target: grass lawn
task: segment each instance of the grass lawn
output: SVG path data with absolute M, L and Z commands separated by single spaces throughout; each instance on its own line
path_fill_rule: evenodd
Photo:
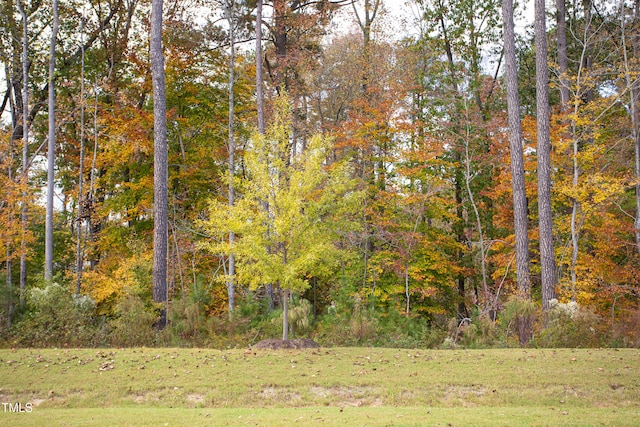
M 236 350 L 135 348 L 131 349 L 38 349 L 0 350 L 0 425 L 6 426 L 216 425 L 305 426 L 309 425 L 338 426 L 505 425 L 587 425 L 640 426 L 640 349 L 568 349 L 430 350 L 411 350 L 364 348 L 333 348 L 314 350 Z M 16 402 L 31 412 L 14 413 Z

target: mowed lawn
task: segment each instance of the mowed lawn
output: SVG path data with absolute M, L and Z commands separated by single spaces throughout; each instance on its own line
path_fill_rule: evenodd
M 56 426 L 169 425 L 350 426 L 549 425 L 640 426 L 640 349 L 514 349 L 484 350 L 418 350 L 366 348 L 326 348 L 309 350 L 234 350 L 137 348 L 133 349 L 0 349 L 0 426 Z M 15 413 L 17 403 L 24 412 Z

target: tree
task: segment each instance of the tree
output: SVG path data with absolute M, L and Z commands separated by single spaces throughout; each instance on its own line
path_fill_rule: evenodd
M 561 105 L 562 111 L 566 111 L 569 106 L 569 71 L 567 47 L 566 24 L 566 9 L 565 0 L 556 0 L 556 17 L 557 49 L 557 53 L 560 78 L 560 83 Z
M 531 284 L 527 211 L 528 213 L 524 174 L 524 166 L 522 144 L 522 136 L 518 90 L 516 55 L 513 17 L 514 13 L 512 0 L 503 0 L 502 5 L 503 24 L 504 28 L 505 64 L 506 70 L 505 78 L 506 82 L 509 125 L 509 134 L 514 212 L 514 228 L 516 239 L 516 271 L 518 288 L 523 297 L 530 298 L 530 288 Z
M 28 16 L 20 0 L 17 0 L 17 7 L 22 17 L 23 22 L 22 51 L 22 70 L 23 74 L 22 81 L 22 103 L 23 137 L 22 170 L 21 179 L 23 188 L 21 216 L 21 225 L 22 229 L 20 259 L 20 305 L 23 306 L 25 301 L 24 293 L 25 294 L 27 275 L 27 243 L 28 213 L 27 204 L 29 191 L 28 187 L 29 137 L 29 122 L 28 71 L 29 67 L 28 62 Z
M 285 96 L 276 99 L 273 121 L 265 135 L 256 134 L 244 158 L 247 175 L 241 186 L 241 194 L 233 208 L 218 200 L 211 201 L 209 219 L 203 225 L 212 237 L 204 246 L 213 253 L 222 255 L 232 251 L 236 254 L 237 268 L 237 281 L 253 288 L 271 283 L 280 288 L 283 306 L 283 340 L 289 337 L 288 313 L 289 299 L 292 292 L 301 292 L 309 287 L 309 278 L 320 271 L 331 267 L 339 253 L 331 238 L 339 221 L 339 214 L 351 209 L 358 201 L 358 193 L 354 192 L 347 163 L 334 164 L 329 168 L 324 165 L 331 146 L 328 139 L 317 136 L 311 139 L 308 149 L 291 159 L 288 146 L 291 135 L 291 108 Z M 237 239 L 231 244 L 224 236 L 232 229 Z
M 640 104 L 640 85 L 637 77 L 633 80 L 634 74 L 632 67 L 633 59 L 637 62 L 640 57 L 640 36 L 636 33 L 631 39 L 631 51 L 633 55 L 630 61 L 627 45 L 627 41 L 625 8 L 625 2 L 620 0 L 620 23 L 625 85 L 629 93 L 629 101 L 631 125 L 631 135 L 634 146 L 634 174 L 636 179 L 636 183 L 634 187 L 635 197 L 635 208 L 634 233 L 636 250 L 640 255 Z M 632 25 L 637 28 L 640 21 L 640 1 L 636 0 L 633 14 Z
M 550 309 L 549 301 L 555 297 L 556 271 L 553 236 L 553 222 L 551 204 L 551 174 L 550 117 L 548 87 L 549 82 L 548 73 L 545 4 L 544 0 L 535 0 L 535 36 L 536 58 L 536 78 L 537 132 L 538 182 L 539 232 L 542 293 L 542 305 L 544 310 Z
M 228 183 L 228 203 L 231 210 L 235 202 L 235 190 L 234 186 L 235 172 L 235 136 L 234 132 L 235 106 L 234 90 L 235 82 L 235 24 L 234 18 L 235 0 L 230 0 L 227 6 L 227 18 L 229 26 L 229 40 L 230 44 L 229 65 L 229 108 L 228 131 L 229 170 Z M 235 307 L 235 255 L 231 251 L 228 256 L 228 280 L 227 285 L 229 314 L 231 315 Z M 229 231 L 229 242 L 231 248 L 235 239 L 235 235 L 233 231 Z
M 256 97 L 257 109 L 258 131 L 261 135 L 265 133 L 264 102 L 263 84 L 264 79 L 263 74 L 263 60 L 262 37 L 262 20 L 263 0 L 257 0 L 256 19 L 255 29 L 256 33 Z
M 522 136 L 518 90 L 516 55 L 513 17 L 514 13 L 512 0 L 502 0 L 502 10 L 504 33 L 504 50 L 506 71 L 505 75 L 507 94 L 510 152 L 512 180 L 514 229 L 516 244 L 516 272 L 519 296 L 527 300 L 531 300 L 531 288 L 527 208 L 522 141 Z M 525 323 L 518 326 L 520 344 L 526 344 L 531 334 L 530 325 L 521 318 L 518 322 Z
M 49 71 L 48 91 L 49 95 L 48 104 L 48 132 L 47 171 L 47 191 L 46 214 L 45 255 L 45 265 L 44 274 L 45 280 L 51 280 L 53 272 L 53 251 L 54 247 L 53 234 L 54 197 L 55 185 L 54 181 L 55 175 L 55 139 L 56 131 L 55 108 L 55 84 L 56 56 L 56 45 L 59 22 L 58 9 L 58 0 L 53 0 L 52 11 L 53 17 L 50 44 Z
M 168 235 L 168 157 L 165 84 L 164 73 L 164 61 L 162 41 L 163 13 L 163 0 L 152 0 L 150 48 L 153 88 L 154 110 L 154 238 L 153 261 L 153 301 L 162 305 L 159 327 L 163 329 L 166 324 L 166 309 L 164 305 L 167 300 L 167 257 Z

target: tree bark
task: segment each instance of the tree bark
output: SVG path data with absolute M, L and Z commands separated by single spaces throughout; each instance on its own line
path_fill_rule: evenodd
M 228 196 L 228 204 L 231 209 L 234 205 L 235 194 L 234 181 L 235 157 L 234 115 L 235 100 L 234 96 L 235 74 L 235 36 L 234 27 L 235 23 L 233 18 L 235 1 L 231 0 L 228 7 L 229 36 L 230 42 L 229 73 L 229 107 L 228 130 L 229 171 Z M 235 239 L 234 231 L 230 231 L 228 239 L 231 249 L 229 256 L 229 266 L 227 286 L 229 315 L 231 316 L 235 308 L 235 256 L 233 252 L 233 246 Z
M 634 57 L 630 60 L 628 56 L 628 52 L 625 12 L 625 4 L 624 0 L 620 0 L 620 13 L 621 43 L 623 55 L 625 75 L 625 81 L 629 94 L 629 99 L 631 126 L 631 136 L 633 141 L 634 151 L 634 173 L 636 177 L 635 192 L 635 201 L 634 236 L 636 251 L 640 256 L 640 109 L 638 104 L 640 103 L 640 89 L 637 77 L 633 79 L 634 75 L 630 63 L 637 59 L 640 55 L 640 34 L 638 34 L 638 25 L 640 22 L 640 0 L 635 0 L 632 25 L 636 32 L 632 32 L 631 49 Z
M 263 85 L 263 60 L 262 37 L 262 18 L 263 0 L 257 0 L 256 25 L 256 91 L 257 105 L 258 127 L 258 132 L 263 135 L 265 134 L 264 100 Z
M 557 54 L 559 70 L 560 74 L 559 79 L 560 84 L 561 106 L 561 111 L 566 112 L 569 107 L 570 94 L 569 90 L 567 42 L 566 35 L 566 9 L 565 0 L 556 0 L 556 20 L 557 26 L 556 30 L 557 40 Z
M 168 226 L 168 157 L 166 111 L 166 102 L 162 37 L 163 17 L 163 0 L 152 0 L 150 48 L 154 102 L 154 242 L 153 265 L 153 301 L 162 305 L 160 320 L 158 324 L 160 330 L 166 326 L 167 272 Z
M 637 78 L 635 83 L 631 89 L 632 109 L 632 119 L 635 159 L 635 173 L 637 182 L 635 186 L 636 212 L 634 224 L 635 232 L 636 248 L 639 255 L 640 253 L 640 105 L 640 89 Z M 634 23 L 635 33 L 633 39 L 633 51 L 634 59 L 637 60 L 640 56 L 640 35 L 638 25 L 640 22 L 640 0 L 636 0 L 634 10 Z
M 509 131 L 510 153 L 514 210 L 514 228 L 516 244 L 516 273 L 518 289 L 523 298 L 531 298 L 531 286 L 527 207 L 522 140 L 516 57 L 513 11 L 513 0 L 503 0 L 502 4 L 505 65 Z
M 540 248 L 542 295 L 542 302 L 543 310 L 549 310 L 549 301 L 555 297 L 556 271 L 553 236 L 553 222 L 551 204 L 551 173 L 550 120 L 548 89 L 549 81 L 548 74 L 545 5 L 545 0 L 535 0 L 535 22 L 534 26 L 536 54 L 536 94 L 537 116 L 538 194 Z
M 80 142 L 79 165 L 78 190 L 77 213 L 76 225 L 77 229 L 76 266 L 76 295 L 80 296 L 82 279 L 84 259 L 83 254 L 83 226 L 84 218 L 83 207 L 84 201 L 83 197 L 84 175 L 85 122 L 85 80 L 84 76 L 85 68 L 85 53 L 83 44 L 84 30 L 84 14 L 82 17 L 80 33 L 82 50 L 81 59 L 80 118 Z
M 26 255 L 27 247 L 26 243 L 28 224 L 28 172 L 29 124 L 28 91 L 28 17 L 22 5 L 21 0 L 17 0 L 17 6 L 23 20 L 22 53 L 22 103 L 23 137 L 22 168 L 21 180 L 23 187 L 21 213 L 21 250 L 20 254 L 19 303 L 22 308 L 25 302 L 25 294 L 27 275 L 27 260 Z
M 288 340 L 289 338 L 289 289 L 283 289 L 282 292 L 283 316 L 283 340 Z
M 52 9 L 53 17 L 50 44 L 49 73 L 48 92 L 49 96 L 48 103 L 48 127 L 47 180 L 46 224 L 45 225 L 45 263 L 44 276 L 45 280 L 51 280 L 53 273 L 53 250 L 54 246 L 53 237 L 54 195 L 55 188 L 54 181 L 55 143 L 55 85 L 56 45 L 59 22 L 58 11 L 58 0 L 53 0 Z

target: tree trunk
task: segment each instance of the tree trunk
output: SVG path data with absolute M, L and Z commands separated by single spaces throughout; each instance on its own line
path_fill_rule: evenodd
M 289 289 L 283 289 L 282 292 L 283 317 L 283 340 L 288 340 L 289 338 Z
M 168 221 L 168 158 L 166 112 L 166 102 L 162 37 L 163 18 L 162 14 L 163 6 L 162 0 L 152 0 L 150 46 L 154 104 L 154 233 L 153 268 L 153 301 L 162 305 L 161 316 L 158 326 L 162 330 L 166 325 L 167 275 Z
M 634 223 L 636 244 L 637 251 L 640 255 L 640 104 L 640 88 L 637 80 L 633 86 L 630 95 L 632 99 L 632 119 L 635 159 L 635 172 L 637 183 L 635 187 L 636 205 L 636 214 Z M 634 27 L 636 31 L 633 38 L 633 54 L 636 61 L 640 58 L 640 35 L 638 25 L 640 22 L 640 0 L 636 0 L 634 11 Z
M 48 90 L 49 97 L 48 102 L 48 127 L 47 180 L 46 223 L 45 226 L 45 263 L 44 276 L 45 280 L 51 280 L 53 273 L 53 250 L 54 246 L 53 237 L 54 195 L 55 188 L 54 181 L 55 139 L 55 88 L 54 84 L 55 76 L 56 54 L 56 45 L 59 22 L 58 13 L 58 0 L 53 0 L 52 9 L 53 17 L 51 38 L 50 41 L 49 77 Z
M 522 137 L 518 88 L 516 55 L 513 14 L 513 0 L 502 0 L 504 33 L 504 47 L 509 130 L 510 152 L 512 179 L 512 186 L 514 209 L 514 228 L 516 244 L 516 273 L 518 289 L 522 297 L 529 299 L 531 295 L 531 286 L 529 246 L 528 230 L 527 205 L 522 144 Z
M 405 279 L 405 289 L 406 307 L 406 311 L 405 315 L 409 318 L 410 312 L 410 299 L 409 278 L 409 266 L 408 263 L 405 267 L 404 277 Z
M 19 303 L 21 307 L 24 306 L 27 275 L 27 260 L 26 255 L 27 247 L 26 243 L 28 226 L 28 176 L 29 120 L 28 93 L 28 17 L 22 5 L 21 0 L 17 0 L 17 6 L 23 20 L 22 53 L 22 108 L 23 130 L 22 174 L 21 179 L 23 188 L 21 212 L 21 240 L 20 263 L 20 279 L 19 286 L 20 290 Z
M 625 1 L 620 0 L 621 37 L 625 74 L 626 85 L 629 92 L 631 127 L 631 132 L 634 148 L 634 172 L 636 177 L 635 192 L 635 201 L 636 207 L 634 223 L 634 234 L 636 250 L 640 256 L 640 109 L 638 103 L 640 103 L 640 90 L 637 79 L 632 82 L 633 72 L 630 66 L 627 50 L 625 19 Z M 640 17 L 640 0 L 636 0 L 634 9 L 633 26 L 636 30 L 632 40 L 632 44 L 633 60 L 637 60 L 640 54 L 640 34 L 637 33 L 637 27 Z
M 256 91 L 257 105 L 258 127 L 258 132 L 263 135 L 265 134 L 264 101 L 263 86 L 263 61 L 262 38 L 262 16 L 263 0 L 257 0 L 256 25 Z
M 464 138 L 465 147 L 464 168 L 465 189 L 466 188 L 468 197 L 476 218 L 476 227 L 478 232 L 481 260 L 481 274 L 483 289 L 482 301 L 484 305 L 483 309 L 488 311 L 492 308 L 489 305 L 493 298 L 491 298 L 487 280 L 486 257 L 484 234 L 481 218 L 479 212 L 471 187 L 471 157 L 469 149 L 469 141 L 471 137 L 467 128 Z
M 273 0 L 273 15 L 274 19 L 273 30 L 273 39 L 275 47 L 276 61 L 274 75 L 274 83 L 277 93 L 280 94 L 289 89 L 287 55 L 287 27 L 286 23 L 288 8 L 286 0 Z
M 559 78 L 560 84 L 561 106 L 562 111 L 566 112 L 569 106 L 570 94 L 569 90 L 568 61 L 566 31 L 566 9 L 565 0 L 556 0 L 556 18 L 557 26 L 556 30 L 557 40 L 557 53 L 559 70 L 560 74 Z
M 538 182 L 539 232 L 540 247 L 542 296 L 542 302 L 543 310 L 549 310 L 549 301 L 555 297 L 556 271 L 553 236 L 553 224 L 551 204 L 551 178 L 550 117 L 548 95 L 548 87 L 549 81 L 548 74 L 545 5 L 544 0 L 535 0 L 535 19 L 536 77 L 537 128 Z
M 84 76 L 85 68 L 85 54 L 83 42 L 84 30 L 84 16 L 82 16 L 80 33 L 82 50 L 81 59 L 80 118 L 80 142 L 79 165 L 78 191 L 77 212 L 77 217 L 76 221 L 77 233 L 76 262 L 76 295 L 80 296 L 84 261 L 83 252 L 83 230 L 84 214 L 83 209 L 84 201 L 83 197 L 84 185 L 84 156 L 85 134 L 85 80 Z
M 228 187 L 229 197 L 228 202 L 231 209 L 234 205 L 235 192 L 234 185 L 235 153 L 234 128 L 234 113 L 235 101 L 234 96 L 235 74 L 234 70 L 235 64 L 235 36 L 234 27 L 235 23 L 233 18 L 235 1 L 231 0 L 228 9 L 229 36 L 230 42 L 229 73 L 229 107 L 228 130 L 229 170 L 229 180 Z M 228 296 L 228 305 L 229 315 L 231 316 L 235 307 L 235 257 L 233 252 L 229 252 L 229 266 L 227 286 Z M 229 243 L 232 250 L 235 237 L 234 231 L 229 231 Z

